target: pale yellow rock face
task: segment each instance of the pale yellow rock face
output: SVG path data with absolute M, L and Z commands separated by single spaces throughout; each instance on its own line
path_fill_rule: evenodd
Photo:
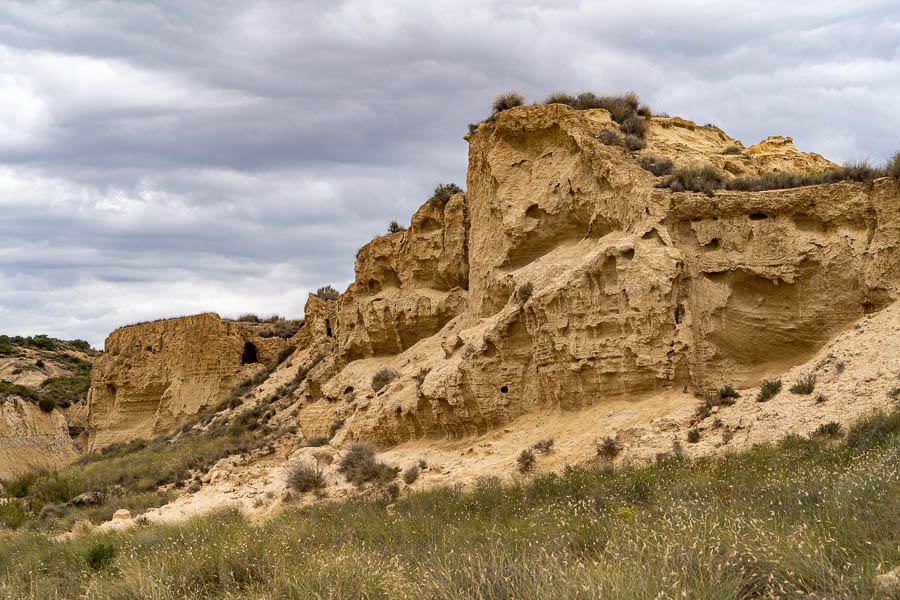
M 715 127 L 700 127 L 680 119 L 652 119 L 647 150 L 634 154 L 600 143 L 595 137 L 603 128 L 617 128 L 605 110 L 577 111 L 562 105 L 508 109 L 467 137 L 470 147 L 467 194 L 454 198 L 467 217 L 438 219 L 427 204 L 415 216 L 410 231 L 374 240 L 362 250 L 356 264 L 357 280 L 340 300 L 334 329 L 339 359 L 330 367 L 309 374 L 317 394 L 304 393 L 300 424 L 306 434 L 319 435 L 340 418 L 346 423 L 338 440 L 365 439 L 388 445 L 416 437 L 481 434 L 533 410 L 550 407 L 571 409 L 669 391 L 698 393 L 728 383 L 743 389 L 803 362 L 848 325 L 900 297 L 900 200 L 896 180 L 881 180 L 872 185 L 849 183 L 756 193 L 718 192 L 715 197 L 654 188 L 659 179 L 635 164 L 644 155 L 667 157 L 682 165 L 710 164 L 736 177 L 767 172 L 816 172 L 835 166 L 818 155 L 799 152 L 788 138 L 771 137 L 736 156 L 723 153 L 736 142 Z M 376 394 L 370 385 L 373 374 L 381 367 L 395 368 L 401 376 Z M 532 282 L 533 294 L 521 304 L 513 299 L 517 287 Z M 449 282 L 440 265 L 466 265 L 450 272 L 468 275 Z M 425 234 L 414 226 L 426 218 L 436 220 Z M 460 298 L 448 311 L 446 301 L 455 294 Z
M 13 478 L 29 471 L 46 470 L 54 470 L 74 460 L 78 453 L 70 437 L 66 419 L 61 410 L 56 409 L 49 413 L 42 412 L 36 404 L 15 397 L 8 397 L 0 401 L 0 480 Z
M 605 110 L 576 111 L 562 104 L 508 109 L 466 137 L 470 144 L 467 190 L 441 207 L 425 203 L 413 217 L 408 231 L 374 239 L 358 253 L 355 281 L 335 303 L 311 297 L 292 358 L 247 400 L 264 404 L 302 368 L 305 376 L 275 420 L 281 426 L 299 425 L 303 437 L 334 435 L 333 446 L 360 439 L 387 446 L 418 438 L 481 435 L 529 415 L 549 410 L 581 411 L 609 405 L 611 421 L 631 403 L 666 397 L 666 411 L 692 413 L 697 395 L 726 384 L 745 390 L 811 359 L 827 342 L 866 315 L 879 312 L 900 297 L 900 193 L 896 179 L 751 193 L 719 191 L 714 197 L 655 188 L 661 180 L 637 165 L 643 155 L 672 159 L 678 166 L 711 165 L 732 177 L 771 172 L 818 172 L 834 166 L 822 157 L 798 151 L 789 138 L 772 137 L 735 155 L 724 150 L 738 143 L 716 127 L 701 127 L 681 119 L 651 119 L 646 150 L 636 153 L 600 143 L 596 137 L 604 128 L 617 128 Z M 249 334 L 236 325 L 203 315 L 116 331 L 95 364 L 90 416 L 93 448 L 132 437 L 167 432 L 227 394 L 240 372 L 240 349 Z M 376 392 L 371 381 L 380 368 L 396 371 L 398 377 Z M 515 296 L 524 284 L 531 284 L 531 295 Z
M 258 335 L 263 325 L 226 321 L 213 314 L 202 314 L 121 328 L 106 339 L 104 352 L 95 359 L 88 402 L 89 449 L 93 450 L 115 443 L 167 434 L 227 396 L 232 387 L 258 370 L 260 365 L 271 363 L 289 342 L 278 337 L 262 338 Z M 244 365 L 242 361 L 246 344 L 252 344 L 256 351 L 256 362 Z

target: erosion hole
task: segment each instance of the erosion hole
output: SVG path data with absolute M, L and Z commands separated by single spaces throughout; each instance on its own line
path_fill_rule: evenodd
M 257 350 L 256 346 L 250 342 L 246 342 L 243 351 L 241 360 L 241 364 L 244 365 L 258 363 Z
M 505 385 L 500 388 L 501 393 L 506 393 L 509 391 L 508 386 Z
M 767 214 L 756 212 L 758 213 L 753 213 L 749 215 L 749 219 L 755 221 L 764 220 L 768 218 Z

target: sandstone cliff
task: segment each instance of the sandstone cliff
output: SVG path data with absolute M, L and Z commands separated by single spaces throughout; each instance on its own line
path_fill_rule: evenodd
M 743 145 L 716 128 L 673 118 L 650 120 L 646 149 L 636 153 L 598 141 L 599 132 L 617 127 L 605 109 L 578 111 L 563 105 L 511 108 L 469 134 L 468 190 L 443 204 L 428 202 L 415 213 L 409 230 L 373 240 L 357 256 L 355 280 L 337 302 L 310 301 L 293 358 L 249 398 L 263 405 L 285 388 L 290 396 L 272 409 L 280 425 L 298 424 L 304 436 L 332 436 L 335 444 L 358 439 L 389 445 L 421 437 L 458 437 L 486 433 L 531 412 L 549 409 L 573 410 L 670 393 L 684 400 L 727 383 L 745 389 L 808 360 L 830 339 L 867 314 L 876 313 L 900 297 L 900 197 L 896 178 L 761 192 L 675 193 L 654 186 L 661 180 L 637 165 L 642 155 L 669 158 L 679 165 L 712 165 L 732 177 L 774 172 L 818 172 L 833 165 L 819 155 L 800 153 L 789 138 L 773 137 L 733 155 L 727 148 Z M 207 315 L 124 329 L 113 334 L 96 369 L 90 404 L 93 447 L 133 436 L 167 432 L 225 395 L 241 371 L 240 349 L 252 333 Z M 384 369 L 390 382 L 376 391 L 372 376 Z
M 114 332 L 106 340 L 104 352 L 95 360 L 88 402 L 89 448 L 93 450 L 117 442 L 169 433 L 225 397 L 235 384 L 251 376 L 264 364 L 273 362 L 288 342 L 278 337 L 259 337 L 264 325 L 223 320 L 213 313 L 124 327 Z
M 77 457 L 78 453 L 69 433 L 67 421 L 61 410 L 55 409 L 51 412 L 44 412 L 35 404 L 16 397 L 8 397 L 4 400 L 0 400 L 0 480 L 13 478 L 29 471 L 52 470 L 61 467 Z

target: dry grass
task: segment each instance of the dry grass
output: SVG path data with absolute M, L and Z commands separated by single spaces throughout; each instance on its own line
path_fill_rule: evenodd
M 149 525 L 114 534 L 88 534 L 66 543 L 50 543 L 45 535 L 26 529 L 4 537 L 0 549 L 0 596 L 11 600 L 60 598 L 255 599 L 322 598 L 406 600 L 426 598 L 456 599 L 538 598 L 550 600 L 608 598 L 690 598 L 732 600 L 755 598 L 875 598 L 874 576 L 900 563 L 900 423 L 882 414 L 863 429 L 876 433 L 865 450 L 825 436 L 799 437 L 716 458 L 691 460 L 673 455 L 647 467 L 575 467 L 506 484 L 487 478 L 467 491 L 449 487 L 419 492 L 397 499 L 388 511 L 383 500 L 330 503 L 288 510 L 270 520 L 253 525 L 231 510 L 177 524 Z

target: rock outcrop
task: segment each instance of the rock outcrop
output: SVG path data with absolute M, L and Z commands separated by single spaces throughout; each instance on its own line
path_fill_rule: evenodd
M 652 119 L 646 150 L 636 155 L 597 140 L 600 130 L 616 127 L 604 110 L 579 111 L 560 105 L 508 109 L 470 135 L 468 192 L 453 199 L 442 216 L 428 203 L 417 212 L 409 231 L 374 240 L 358 254 L 356 280 L 339 300 L 334 330 L 338 352 L 336 369 L 309 374 L 318 394 L 306 394 L 299 420 L 304 431 L 322 431 L 333 419 L 345 420 L 344 436 L 389 444 L 424 435 L 480 434 L 539 407 L 579 408 L 614 398 L 634 398 L 668 389 L 697 393 L 727 383 L 745 388 L 804 361 L 843 328 L 900 297 L 900 200 L 895 178 L 868 184 L 844 183 L 765 192 L 674 193 L 654 186 L 660 180 L 636 164 L 641 155 L 654 154 L 682 165 L 711 164 L 737 177 L 770 172 L 817 172 L 834 165 L 817 155 L 798 152 L 789 138 L 770 138 L 734 157 L 724 151 L 737 143 L 720 130 L 677 119 Z M 371 375 L 380 368 L 394 368 L 401 376 L 375 394 Z M 351 389 L 356 401 L 351 410 L 341 401 Z
M 216 315 L 207 313 L 120 328 L 107 338 L 104 352 L 95 359 L 91 389 L 88 397 L 89 449 L 98 449 L 113 443 L 171 433 L 184 423 L 227 396 L 233 385 L 251 376 L 263 364 L 272 363 L 289 342 L 278 337 L 260 337 L 263 324 L 223 320 Z
M 0 480 L 16 477 L 30 471 L 47 470 L 54 470 L 70 462 L 79 455 L 70 436 L 66 419 L 61 410 L 55 409 L 51 412 L 44 412 L 35 404 L 14 396 L 9 396 L 0 400 Z
M 727 382 L 743 390 L 810 359 L 829 340 L 865 315 L 877 312 L 900 298 L 900 195 L 896 178 L 761 192 L 675 193 L 654 186 L 661 180 L 637 165 L 646 154 L 671 159 L 679 166 L 712 165 L 731 177 L 773 172 L 816 172 L 834 166 L 819 155 L 798 152 L 789 138 L 772 138 L 734 154 L 726 149 L 744 146 L 717 128 L 674 118 L 650 120 L 645 151 L 634 153 L 598 141 L 601 130 L 618 128 L 604 109 L 579 111 L 563 105 L 510 108 L 470 133 L 468 189 L 443 205 L 429 201 L 415 213 L 409 230 L 373 240 L 358 253 L 355 280 L 336 303 L 310 299 L 305 327 L 293 338 L 298 350 L 255 398 L 259 403 L 290 381 L 296 381 L 275 422 L 299 424 L 304 436 L 334 436 L 334 443 L 359 439 L 386 445 L 424 436 L 480 435 L 530 412 L 551 408 L 570 410 L 668 393 L 700 395 Z M 166 432 L 225 395 L 241 373 L 240 350 L 253 334 L 238 325 L 203 315 L 116 331 L 107 342 L 107 353 L 97 362 L 90 406 L 93 447 L 131 437 Z M 372 386 L 374 374 L 383 369 L 398 376 L 376 391 Z M 259 341 L 259 352 L 278 352 Z

